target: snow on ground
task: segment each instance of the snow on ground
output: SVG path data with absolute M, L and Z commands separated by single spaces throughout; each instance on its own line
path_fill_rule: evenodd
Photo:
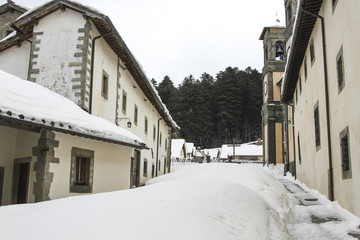
M 292 210 L 288 224 L 288 229 L 293 240 L 302 240 L 313 239 L 320 240 L 339 239 L 339 240 L 360 238 L 360 219 L 345 209 L 341 207 L 337 201 L 331 201 L 325 196 L 320 193 L 316 190 L 310 189 L 304 184 L 297 180 L 288 172 L 284 177 L 283 170 L 283 165 L 281 164 L 274 166 L 264 167 L 264 170 L 271 174 L 280 181 L 287 181 L 288 183 L 287 187 L 289 187 L 292 193 L 288 193 L 289 196 L 295 204 Z M 302 199 L 317 199 L 317 201 L 306 202 Z
M 147 186 L 129 190 L 73 197 L 40 203 L 6 206 L 0 207 L 0 225 L 1 239 L 13 240 L 22 239 L 46 239 L 61 240 L 84 239 L 88 240 L 97 239 L 180 239 L 204 239 L 209 240 L 227 239 L 275 240 L 284 239 L 354 239 L 348 233 L 358 234 L 356 230 L 360 223 L 359 219 L 339 206 L 336 202 L 331 202 L 324 196 L 300 183 L 291 176 L 282 176 L 283 165 L 264 167 L 258 165 L 246 164 L 214 163 L 208 164 L 172 163 L 173 173 L 149 180 Z M 319 205 L 303 206 L 297 204 L 295 197 L 302 194 L 310 194 L 319 198 Z M 292 194 L 288 193 L 280 182 L 286 180 L 295 190 L 295 186 L 301 186 L 306 192 L 296 191 Z M 323 223 L 312 223 L 312 216 L 326 219 L 331 218 L 336 220 Z
M 232 164 L 198 164 L 184 167 L 170 174 L 149 181 L 147 186 L 130 190 L 74 197 L 34 204 L 13 205 L 0 207 L 0 230 L 2 239 L 99 239 L 198 239 L 229 239 L 288 239 L 289 235 L 286 230 L 286 221 L 290 206 L 289 198 L 281 185 L 269 174 L 262 169 L 256 166 Z M 280 205 L 287 206 L 283 209 Z

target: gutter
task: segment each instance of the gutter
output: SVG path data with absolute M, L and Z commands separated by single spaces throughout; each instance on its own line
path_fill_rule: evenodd
M 95 41 L 100 38 L 102 38 L 112 33 L 114 28 L 111 25 L 111 28 L 109 32 L 102 34 L 93 38 L 92 41 L 91 59 L 90 77 L 90 81 L 89 98 L 89 108 L 88 112 L 91 114 L 92 114 L 92 110 L 93 92 L 93 81 L 94 75 L 93 77 L 94 67 L 95 47 Z M 104 18 L 106 21 L 107 16 L 105 16 Z
M 329 98 L 328 79 L 327 62 L 326 49 L 325 28 L 324 18 L 321 16 L 310 12 L 304 9 L 300 6 L 301 11 L 312 16 L 320 19 L 321 21 L 322 40 L 323 54 L 323 60 L 324 75 L 325 97 L 326 112 L 327 132 L 327 138 L 329 162 L 328 177 L 329 184 L 328 189 L 329 200 L 334 201 L 334 193 L 333 172 L 332 150 L 331 139 L 330 117 Z

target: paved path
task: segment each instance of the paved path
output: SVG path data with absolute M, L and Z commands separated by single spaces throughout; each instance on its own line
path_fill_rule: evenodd
M 296 205 L 293 210 L 288 228 L 291 236 L 294 240 L 313 239 L 320 240 L 333 240 L 356 239 L 360 239 L 360 226 L 354 226 L 354 224 L 349 224 L 349 219 L 334 208 L 332 206 L 329 202 L 322 202 L 312 194 L 304 190 L 302 187 L 295 183 L 286 179 L 277 179 L 285 187 L 289 194 L 293 199 Z

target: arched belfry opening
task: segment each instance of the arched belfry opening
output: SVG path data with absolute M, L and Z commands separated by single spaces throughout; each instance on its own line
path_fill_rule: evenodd
M 275 59 L 278 60 L 285 60 L 285 55 L 283 42 L 279 41 L 275 43 Z

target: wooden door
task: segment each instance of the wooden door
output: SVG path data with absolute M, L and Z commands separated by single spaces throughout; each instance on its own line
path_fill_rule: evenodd
M 29 181 L 30 169 L 30 162 L 31 158 L 25 158 L 23 159 L 15 159 L 13 173 L 12 195 L 12 203 L 15 204 L 25 203 L 27 202 L 28 192 Z
M 134 150 L 134 156 L 135 157 L 131 158 L 131 165 L 130 182 L 130 188 L 139 187 L 140 183 L 140 153 L 138 150 Z

